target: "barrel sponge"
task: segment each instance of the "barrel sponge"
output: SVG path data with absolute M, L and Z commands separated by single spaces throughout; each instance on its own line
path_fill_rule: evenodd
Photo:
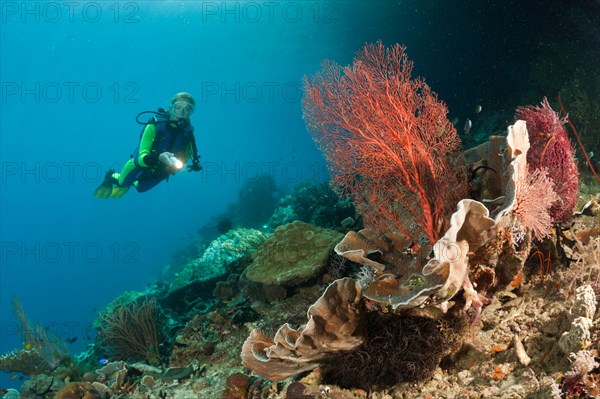
M 269 237 L 255 253 L 253 262 L 246 271 L 246 278 L 253 282 L 271 285 L 280 285 L 291 286 L 296 285 L 314 276 L 324 267 L 333 248 L 342 238 L 344 234 L 315 226 L 299 221 L 295 221 L 289 224 L 278 227 L 273 235 Z

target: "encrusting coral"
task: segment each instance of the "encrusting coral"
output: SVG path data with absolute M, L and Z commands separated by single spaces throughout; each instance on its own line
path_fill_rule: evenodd
M 267 239 L 267 235 L 257 229 L 237 228 L 228 231 L 211 242 L 199 258 L 193 260 L 187 263 L 181 271 L 176 276 L 170 287 L 172 291 L 185 287 L 194 281 L 205 281 L 216 280 L 223 277 L 227 271 L 227 266 L 240 259 L 247 256 L 251 256 L 258 247 Z
M 316 275 L 326 264 L 332 248 L 341 239 L 342 234 L 335 231 L 325 229 L 302 222 L 297 221 L 280 227 L 274 232 L 254 254 L 254 261 L 246 270 L 245 275 L 248 280 L 266 285 L 276 285 L 291 286 L 307 280 Z

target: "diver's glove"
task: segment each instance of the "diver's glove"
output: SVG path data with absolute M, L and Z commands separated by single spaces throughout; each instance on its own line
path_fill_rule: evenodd
M 197 172 L 202 170 L 202 167 L 200 163 L 200 159 L 198 158 L 194 158 L 196 159 L 193 159 L 192 165 L 188 165 L 188 172 Z
M 177 159 L 173 153 L 169 152 L 164 152 L 159 155 L 158 159 L 168 167 L 174 169 L 181 169 L 183 166 L 182 162 L 178 159 Z

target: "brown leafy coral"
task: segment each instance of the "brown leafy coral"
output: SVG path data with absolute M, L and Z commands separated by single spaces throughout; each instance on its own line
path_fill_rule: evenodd
M 333 282 L 326 290 L 316 303 L 309 308 L 307 313 L 308 323 L 295 330 L 286 323 L 277 332 L 273 339 L 255 328 L 243 344 L 241 356 L 243 365 L 251 369 L 256 374 L 272 381 L 277 381 L 316 368 L 322 360 L 337 352 L 351 350 L 363 342 L 361 318 L 362 308 L 360 304 L 361 294 L 361 287 L 354 279 L 344 278 Z
M 365 292 L 365 297 L 380 302 L 389 304 L 396 309 L 412 308 L 422 304 L 433 295 L 437 295 L 441 300 L 450 299 L 466 283 L 467 294 L 471 301 L 478 301 L 467 278 L 469 250 L 474 251 L 493 236 L 495 221 L 489 218 L 488 209 L 479 202 L 471 200 L 462 200 L 458 205 L 458 209 L 452 216 L 449 231 L 433 246 L 434 256 L 431 260 L 425 259 L 432 247 L 422 247 L 420 253 L 414 256 L 407 252 L 408 242 L 396 239 L 391 235 L 378 240 L 370 230 L 364 230 L 358 233 L 351 232 L 334 248 L 338 254 L 358 263 L 372 267 L 375 271 L 375 280 L 371 282 Z

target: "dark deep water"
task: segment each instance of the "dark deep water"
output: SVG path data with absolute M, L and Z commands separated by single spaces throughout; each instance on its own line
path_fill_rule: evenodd
M 415 65 L 414 75 L 423 77 L 449 108 L 449 119 L 459 118 L 457 129 L 461 131 L 466 117 L 474 121 L 473 131 L 464 138 L 466 147 L 506 128 L 517 105 L 538 104 L 545 95 L 553 101 L 560 91 L 568 108 L 569 98 L 578 96 L 599 103 L 600 3 L 596 1 L 302 1 L 261 2 L 157 1 L 104 2 L 1 2 L 1 68 L 2 96 L 0 107 L 2 181 L 1 185 L 0 354 L 22 346 L 11 309 L 11 298 L 18 295 L 32 318 L 68 338 L 77 337 L 72 350 L 79 353 L 94 330 L 89 326 L 99 309 L 126 290 L 142 290 L 156 279 L 175 251 L 194 241 L 198 230 L 236 200 L 243 184 L 262 173 L 271 174 L 282 191 L 304 180 L 326 181 L 324 161 L 307 133 L 301 113 L 302 76 L 319 70 L 322 59 L 330 58 L 342 65 L 350 64 L 354 53 L 366 42 L 403 43 Z M 108 167 L 121 168 L 136 145 L 141 127 L 134 122 L 138 112 L 167 106 L 172 95 L 180 91 L 192 92 L 198 104 L 192 119 L 204 168 L 201 173 L 181 173 L 147 193 L 130 192 L 122 199 L 101 201 L 91 195 Z M 572 110 L 585 131 L 597 129 L 598 115 Z M 1 375 L 1 388 L 20 384 Z

